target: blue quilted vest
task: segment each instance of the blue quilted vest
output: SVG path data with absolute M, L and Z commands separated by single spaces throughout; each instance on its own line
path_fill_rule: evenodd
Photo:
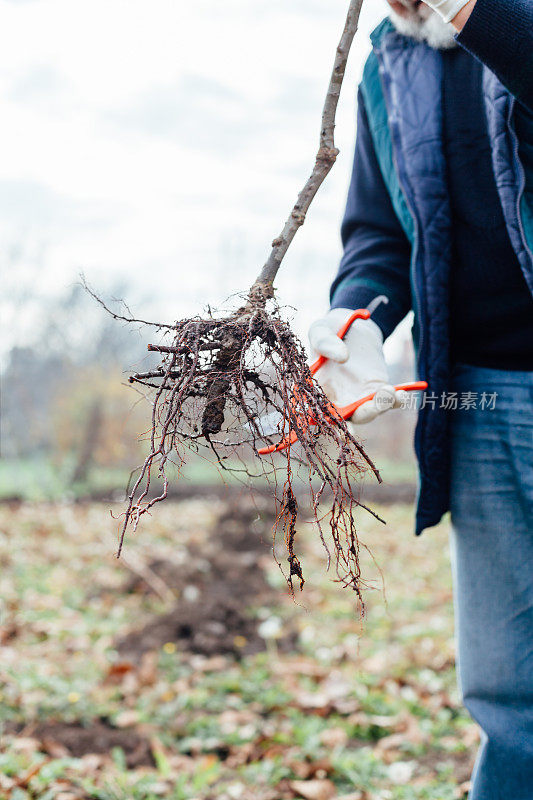
M 451 260 L 451 222 L 442 139 L 442 109 L 441 100 L 442 60 L 440 52 L 397 33 L 388 19 L 372 33 L 373 51 L 367 60 L 361 86 L 378 161 L 396 213 L 412 246 L 410 274 L 413 310 L 415 317 L 413 328 L 418 378 L 428 382 L 430 392 L 438 398 L 449 389 L 450 368 L 448 324 L 450 312 L 448 282 Z M 514 99 L 495 76 L 485 67 L 483 86 L 495 177 L 509 234 L 529 287 L 533 295 L 533 216 L 524 191 L 526 179 L 518 154 L 519 143 L 513 127 Z M 437 400 L 433 409 L 430 404 L 420 410 L 415 437 L 415 448 L 419 464 L 420 478 L 416 526 L 417 533 L 437 523 L 449 507 L 449 436 L 448 415 Z M 528 176 L 528 188 L 533 185 L 533 176 Z

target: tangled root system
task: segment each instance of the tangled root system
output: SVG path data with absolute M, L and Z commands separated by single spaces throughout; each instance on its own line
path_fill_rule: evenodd
M 167 327 L 168 343 L 148 346 L 161 355 L 160 366 L 151 371 L 130 376 L 130 382 L 150 389 L 152 406 L 149 440 L 150 450 L 131 489 L 120 535 L 119 553 L 128 527 L 136 528 L 141 517 L 167 496 L 169 481 L 167 471 L 171 463 L 181 468 L 191 450 L 209 455 L 221 468 L 254 477 L 265 475 L 273 482 L 278 508 L 275 530 L 283 533 L 287 548 L 288 570 L 283 570 L 292 592 L 295 578 L 303 588 L 304 577 L 296 549 L 298 506 L 293 477 L 303 469 L 309 488 L 314 517 L 322 542 L 342 584 L 353 589 L 361 600 L 359 546 L 353 512 L 359 504 L 357 493 L 362 473 L 372 469 L 379 481 L 379 473 L 342 418 L 336 414 L 319 384 L 312 378 L 303 346 L 281 315 L 275 300 L 250 296 L 246 305 L 228 316 L 187 319 Z M 258 447 L 277 443 L 292 430 L 299 441 L 289 449 L 259 457 Z M 266 415 L 275 420 L 273 434 L 264 430 L 263 421 Z M 155 496 L 150 487 L 155 476 L 160 487 Z
M 120 535 L 119 554 L 128 525 L 135 529 L 142 515 L 167 496 L 169 463 L 184 464 L 188 452 L 205 448 L 222 468 L 251 475 L 263 474 L 273 479 L 278 506 L 276 529 L 284 531 L 289 569 L 285 574 L 292 591 L 294 578 L 303 586 L 302 567 L 295 550 L 296 526 L 299 509 L 294 487 L 295 466 L 305 469 L 316 524 L 329 558 L 335 564 L 337 579 L 345 586 L 351 587 L 361 599 L 358 540 L 353 515 L 360 475 L 370 468 L 379 480 L 377 470 L 310 374 L 304 349 L 282 317 L 273 298 L 273 286 L 278 270 L 320 187 L 339 154 L 334 141 L 336 111 L 348 56 L 357 28 L 362 0 L 350 0 L 343 30 L 337 46 L 320 122 L 319 147 L 311 174 L 302 188 L 279 236 L 273 240 L 271 251 L 242 308 L 226 316 L 182 320 L 174 325 L 155 325 L 169 334 L 169 343 L 149 346 L 162 356 L 159 368 L 131 376 L 130 381 L 153 391 L 151 424 L 149 433 L 150 451 L 131 490 Z M 259 444 L 275 444 L 291 431 L 296 435 L 297 445 L 266 457 L 257 454 Z M 269 434 L 262 422 L 266 415 L 278 415 L 273 434 Z M 154 497 L 150 486 L 155 474 L 162 482 L 162 490 Z

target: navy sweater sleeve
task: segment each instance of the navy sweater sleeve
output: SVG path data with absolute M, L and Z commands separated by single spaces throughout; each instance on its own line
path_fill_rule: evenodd
M 389 302 L 379 306 L 371 318 L 378 324 L 386 338 L 411 308 L 409 269 L 411 246 L 396 215 L 378 164 L 362 95 L 359 90 L 357 132 L 354 160 L 345 213 L 341 228 L 341 234 L 344 251 L 338 272 L 331 288 L 331 308 L 353 308 L 366 307 L 370 301 L 380 294 L 386 295 Z
M 457 37 L 457 41 L 491 69 L 514 96 L 532 111 L 533 109 L 533 0 L 477 0 L 473 10 L 463 29 Z

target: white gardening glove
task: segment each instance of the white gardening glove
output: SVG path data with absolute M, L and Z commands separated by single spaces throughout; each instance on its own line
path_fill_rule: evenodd
M 471 0 L 424 0 L 425 4 L 440 15 L 443 20 L 449 24 L 461 10 Z
M 328 360 L 318 371 L 315 376 L 330 400 L 338 406 L 346 406 L 367 395 L 376 392 L 375 397 L 358 408 L 349 421 L 355 423 L 367 423 L 385 411 L 399 407 L 405 402 L 406 392 L 396 391 L 389 381 L 387 368 L 383 352 L 383 336 L 379 327 L 371 320 L 356 319 L 342 341 L 336 334 L 353 311 L 349 309 L 331 309 L 324 317 L 315 321 L 310 327 L 309 338 L 313 350 L 319 355 L 325 356 Z

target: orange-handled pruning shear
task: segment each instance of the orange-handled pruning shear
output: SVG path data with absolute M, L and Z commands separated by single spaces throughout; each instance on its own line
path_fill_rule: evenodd
M 377 392 L 373 392 L 348 405 L 339 407 L 332 403 L 331 406 L 333 412 L 333 416 L 339 416 L 345 420 L 349 420 L 357 409 L 363 404 L 372 400 Z M 257 451 L 261 455 L 266 455 L 286 449 L 296 442 L 298 438 L 296 431 L 293 430 L 277 444 L 261 448 Z M 336 335 L 343 340 L 352 324 L 359 319 L 369 319 L 371 315 L 369 309 L 356 309 L 349 317 L 346 322 L 342 325 Z M 424 390 L 428 387 L 426 381 L 418 381 L 395 385 L 395 390 L 414 391 Z M 310 367 L 311 375 L 315 375 L 318 370 L 325 364 L 328 359 L 324 356 L 320 356 Z M 310 416 L 307 421 L 311 425 L 316 423 Z

